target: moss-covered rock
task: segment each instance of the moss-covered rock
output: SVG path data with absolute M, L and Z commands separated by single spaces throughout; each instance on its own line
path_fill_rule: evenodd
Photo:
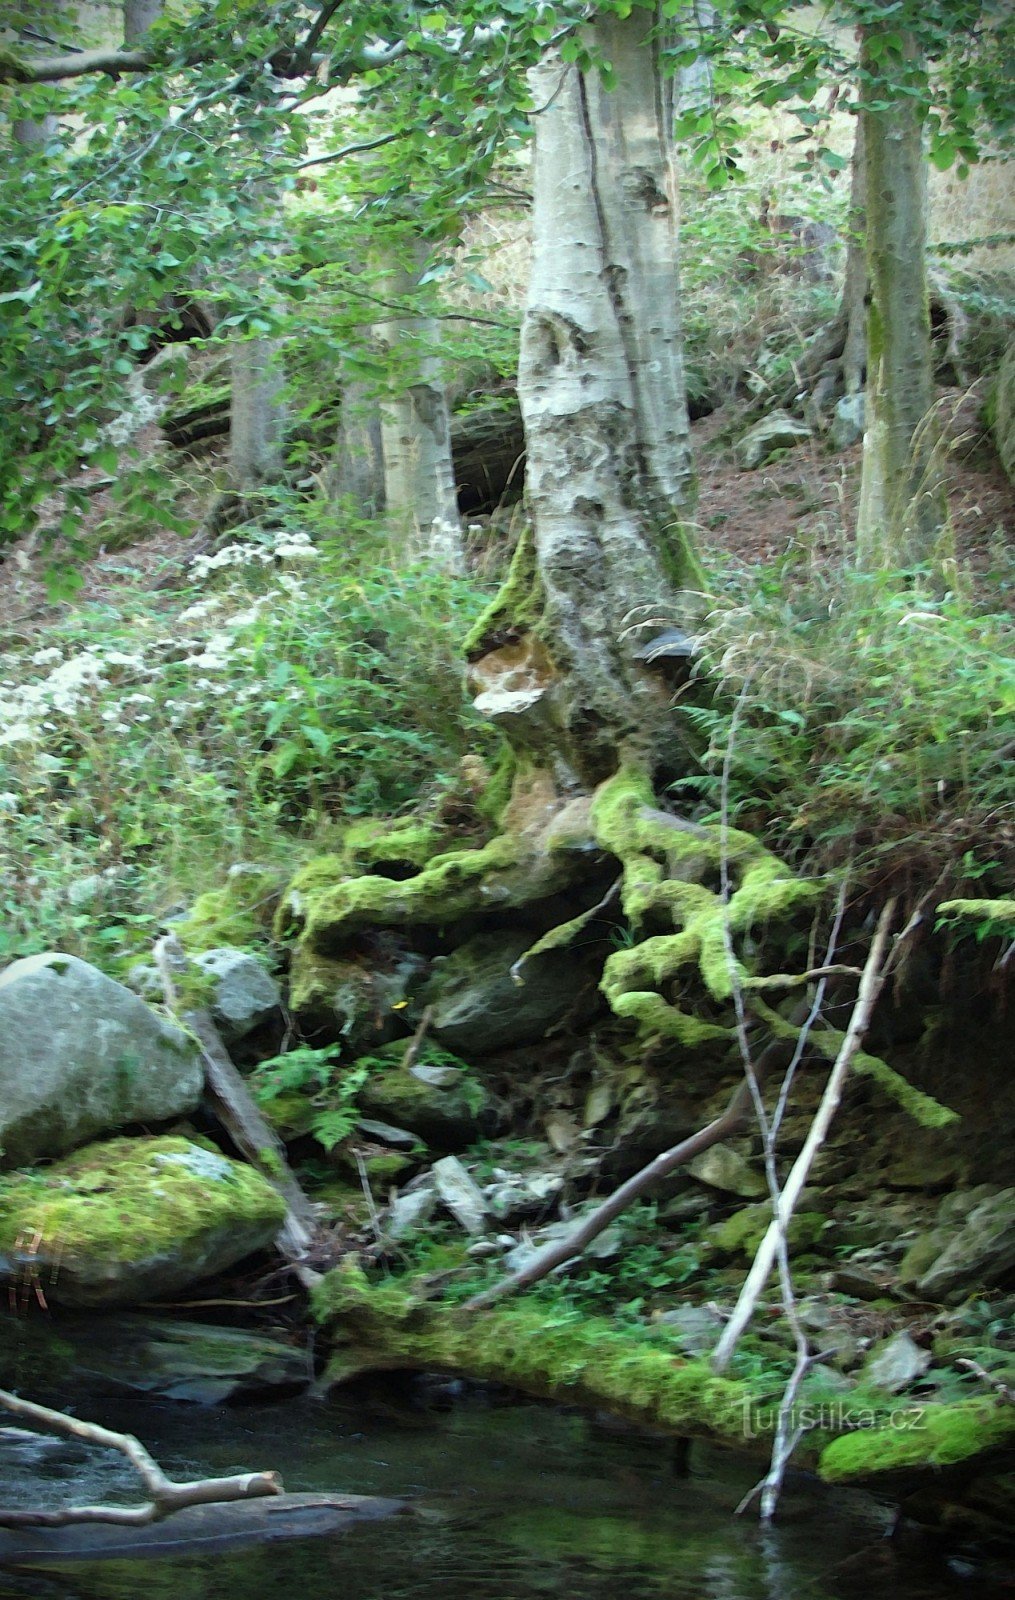
M 118 1139 L 92 1145 L 47 1168 L 14 1173 L 0 1180 L 0 1278 L 37 1280 L 47 1298 L 71 1306 L 123 1305 L 173 1293 L 270 1245 L 285 1216 L 284 1202 L 258 1172 L 181 1136 L 152 1139 Z
M 264 944 L 270 936 L 273 918 L 283 884 L 276 869 L 256 864 L 238 863 L 231 868 L 225 883 L 219 888 L 207 891 L 196 899 L 186 916 L 173 924 L 173 932 L 188 952 L 204 952 L 221 946 L 256 947 Z
M 351 1050 L 361 1052 L 389 1042 L 399 1030 L 399 1017 L 406 1002 L 408 986 L 424 964 L 409 952 L 390 961 L 388 971 L 362 961 L 334 959 L 320 954 L 302 942 L 294 948 L 290 972 L 289 1009 L 304 1035 L 311 1038 L 329 1037 L 342 1040 Z
M 418 1135 L 432 1149 L 454 1151 L 465 1148 L 496 1118 L 497 1110 L 490 1094 L 464 1063 L 442 1050 L 436 1060 L 425 1050 L 415 1067 L 407 1067 L 404 1060 L 411 1041 L 403 1038 L 354 1064 L 353 1068 L 366 1063 L 370 1072 L 358 1097 L 358 1105 L 364 1116 L 380 1119 Z
M 703 1237 L 723 1255 L 753 1257 L 767 1232 L 772 1219 L 772 1209 L 768 1201 L 742 1208 L 731 1216 L 707 1229 Z M 787 1240 L 791 1253 L 807 1250 L 817 1244 L 826 1228 L 827 1220 L 822 1213 L 803 1211 L 793 1214 L 787 1230 Z
M 924 1468 L 938 1469 L 972 1461 L 977 1457 L 1015 1442 L 1015 1408 L 996 1397 L 984 1397 L 946 1405 L 927 1404 L 898 1409 L 887 1427 L 861 1427 L 830 1442 L 822 1452 L 819 1463 L 820 1475 L 830 1483 L 861 1482 Z

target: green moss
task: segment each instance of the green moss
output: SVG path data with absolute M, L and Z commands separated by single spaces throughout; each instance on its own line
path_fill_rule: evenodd
M 162 1251 L 171 1254 L 178 1242 L 201 1228 L 206 1208 L 205 1189 L 187 1162 L 197 1147 L 194 1140 L 169 1136 L 156 1139 L 116 1139 L 90 1145 L 51 1167 L 12 1174 L 0 1179 L 0 1252 L 11 1251 L 26 1225 L 53 1246 L 58 1242 L 60 1259 L 69 1264 L 77 1257 L 128 1263 L 148 1259 Z M 272 1218 L 282 1225 L 286 1205 L 255 1170 L 232 1161 L 214 1182 L 228 1185 L 230 1213 L 239 1225 L 251 1219 Z
M 511 797 L 517 766 L 517 759 L 510 746 L 505 742 L 498 754 L 490 778 L 477 802 L 477 809 L 480 815 L 492 824 L 497 825 Z
M 436 857 L 418 876 L 400 882 L 371 876 L 347 881 L 321 893 L 308 909 L 307 935 L 312 943 L 321 932 L 329 939 L 339 930 L 347 931 L 369 925 L 429 923 L 442 924 L 475 909 L 477 881 L 487 874 L 516 864 L 522 852 L 518 842 L 504 835 L 478 850 L 459 851 Z
M 726 1254 L 752 1257 L 760 1245 L 772 1220 L 772 1208 L 769 1202 L 761 1202 L 741 1209 L 725 1220 L 709 1228 L 705 1235 L 706 1240 Z M 791 1217 L 787 1237 L 791 1252 L 806 1250 L 818 1242 L 825 1229 L 827 1219 L 819 1212 L 798 1212 Z
M 173 930 L 187 951 L 195 953 L 227 945 L 243 948 L 262 946 L 269 936 L 274 908 L 280 886 L 278 877 L 272 869 L 252 866 L 233 871 L 222 886 L 199 895 L 185 918 L 173 924 Z
M 639 766 L 626 766 L 600 787 L 592 805 L 592 826 L 598 842 L 620 860 L 623 870 L 622 904 L 626 916 L 636 928 L 649 919 L 672 921 L 675 932 L 651 937 L 608 958 L 600 986 L 615 1014 L 636 1021 L 642 1034 L 672 1037 L 689 1047 L 730 1036 L 731 1029 L 704 1021 L 664 998 L 660 990 L 696 969 L 713 1000 L 729 1000 L 737 983 L 748 988 L 753 980 L 743 961 L 730 955 L 732 939 L 766 922 L 790 916 L 822 893 L 820 884 L 799 878 L 749 834 L 716 826 L 682 830 L 657 811 L 650 778 Z M 708 876 L 717 883 L 724 860 L 732 891 L 725 907 L 719 893 L 704 881 Z
M 1015 1440 L 1015 1409 L 994 1398 L 984 1397 L 947 1405 L 929 1405 L 899 1408 L 899 1420 L 912 1425 L 860 1429 L 835 1439 L 823 1450 L 819 1463 L 819 1473 L 827 1482 L 840 1483 L 924 1467 L 941 1468 L 968 1460 Z
M 312 1295 L 314 1313 L 340 1345 L 326 1376 L 337 1382 L 357 1371 L 399 1366 L 439 1369 L 510 1384 L 526 1392 L 562 1402 L 608 1408 L 643 1423 L 659 1426 L 678 1434 L 742 1442 L 747 1391 L 740 1383 L 713 1375 L 705 1362 L 682 1358 L 663 1334 L 647 1330 L 642 1334 L 623 1331 L 606 1319 L 573 1315 L 557 1319 L 543 1310 L 518 1304 L 481 1314 L 427 1304 L 411 1280 L 372 1287 L 358 1265 L 348 1260 L 328 1274 Z
M 537 568 L 534 529 L 528 524 L 523 530 L 513 555 L 505 582 L 466 635 L 462 648 L 467 659 L 476 659 L 491 648 L 498 635 L 505 632 L 520 633 L 535 631 L 542 616 L 544 598 Z
M 199 416 L 221 410 L 228 410 L 231 402 L 231 384 L 206 380 L 188 384 L 181 397 L 164 411 L 164 421 L 169 424 L 183 425 Z

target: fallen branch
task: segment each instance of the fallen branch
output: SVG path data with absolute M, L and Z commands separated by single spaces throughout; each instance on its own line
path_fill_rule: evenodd
M 721 1115 L 695 1133 L 659 1155 L 625 1182 L 577 1225 L 566 1237 L 549 1243 L 523 1268 L 470 1299 L 464 1307 L 468 1310 L 482 1309 L 543 1279 L 557 1267 L 581 1255 L 591 1242 L 650 1186 L 721 1141 L 742 1131 L 752 1104 L 751 1087 L 743 1080 L 738 1085 Z M 777 1039 L 760 1056 L 755 1071 L 759 1081 L 789 1053 L 786 1041 Z
M 182 1010 L 180 1020 L 198 1039 L 204 1060 L 206 1092 L 214 1112 L 245 1159 L 269 1181 L 287 1204 L 287 1216 L 276 1242 L 281 1253 L 296 1266 L 298 1279 L 309 1289 L 319 1280 L 319 1273 L 301 1264 L 313 1239 L 316 1224 L 313 1208 L 289 1165 L 284 1145 L 259 1111 L 242 1076 L 232 1062 L 209 1010 L 203 1009 Z M 157 940 L 154 953 L 167 1005 L 175 1008 L 178 995 L 176 980 L 187 976 L 190 964 L 182 947 L 172 935 Z
M 0 1509 L 0 1527 L 58 1527 L 80 1523 L 111 1523 L 125 1525 L 143 1525 L 158 1521 L 185 1507 L 232 1502 L 283 1494 L 282 1480 L 272 1471 L 179 1482 L 170 1479 L 136 1437 L 82 1421 L 64 1413 L 22 1399 L 5 1390 L 0 1390 L 0 1405 L 15 1416 L 41 1430 L 121 1452 L 132 1463 L 151 1499 L 140 1506 L 71 1506 L 49 1511 Z
M 713 1356 L 713 1369 L 719 1374 L 726 1370 L 737 1343 L 748 1324 L 773 1267 L 781 1240 L 785 1240 L 787 1228 L 817 1153 L 824 1141 L 838 1106 L 851 1063 L 864 1038 L 874 1006 L 886 977 L 885 953 L 896 902 L 891 898 L 883 908 L 863 972 L 851 1018 L 826 1084 L 822 1099 L 802 1149 L 784 1185 L 775 1213 L 744 1284 L 736 1307 L 718 1343 Z

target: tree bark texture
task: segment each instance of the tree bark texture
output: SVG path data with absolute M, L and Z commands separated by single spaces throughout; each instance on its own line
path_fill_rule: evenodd
M 917 100 L 900 90 L 897 65 L 890 65 L 874 46 L 877 35 L 867 28 L 861 45 L 865 106 L 861 113 L 865 176 L 866 231 L 869 278 L 867 416 L 857 537 L 858 559 L 863 566 L 911 566 L 929 557 L 946 518 L 946 507 L 935 464 L 932 419 L 934 392 L 926 262 L 926 174 L 922 121 Z M 905 65 L 917 63 L 916 42 L 904 36 Z
M 123 36 L 125 47 L 141 43 L 152 26 L 162 13 L 163 0 L 124 0 L 123 11 Z
M 231 403 L 230 418 L 230 472 L 234 488 L 243 494 L 280 478 L 284 467 L 283 446 L 285 413 L 282 398 L 283 377 L 277 361 L 278 345 L 273 341 L 258 338 L 234 343 L 230 357 Z
M 680 524 L 691 509 L 692 485 L 677 276 L 677 200 L 669 112 L 652 9 L 636 9 L 627 19 L 601 15 L 588 27 L 589 44 L 614 68 L 617 87 L 607 90 L 598 71 L 583 72 L 551 53 L 532 73 L 535 122 L 533 267 L 521 345 L 519 392 L 527 444 L 527 493 L 534 525 L 537 569 L 544 596 L 543 634 L 560 678 L 557 713 L 572 761 L 585 781 L 596 781 L 615 766 L 617 746 L 628 739 L 656 742 L 672 719 L 667 697 L 634 660 L 637 636 L 623 637 L 640 607 L 644 618 L 697 580 L 696 568 Z
M 461 571 L 463 560 L 461 527 L 451 455 L 450 417 L 441 364 L 435 351 L 438 330 L 434 320 L 412 314 L 411 302 L 427 258 L 424 242 L 403 239 L 400 246 L 402 259 L 387 270 L 380 291 L 385 300 L 407 302 L 409 309 L 378 324 L 376 332 L 388 351 L 393 370 L 391 388 L 381 404 L 381 432 L 386 512 L 405 537 L 411 553 L 426 556 L 449 571 Z

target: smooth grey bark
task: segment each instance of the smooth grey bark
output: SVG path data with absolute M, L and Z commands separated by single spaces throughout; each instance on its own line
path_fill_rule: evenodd
M 384 465 L 380 409 L 371 388 L 361 381 L 348 378 L 342 384 L 341 415 L 334 454 L 327 480 L 327 492 L 330 498 L 350 498 L 361 515 L 368 518 L 381 514 L 385 504 Z
M 553 713 L 571 769 L 584 781 L 596 781 L 615 768 L 621 744 L 647 756 L 674 737 L 669 691 L 635 658 L 638 637 L 627 632 L 632 622 L 673 606 L 678 589 L 699 586 L 699 572 L 683 527 L 693 496 L 678 290 L 677 199 L 668 92 L 660 67 L 656 9 L 635 9 L 627 19 L 601 14 L 588 27 L 589 44 L 614 68 L 617 87 L 608 92 L 597 70 L 586 73 L 550 54 L 531 74 L 535 130 L 532 276 L 522 333 L 519 392 L 527 444 L 527 495 L 534 526 L 535 558 L 544 607 L 540 629 L 556 673 Z
M 140 43 L 153 25 L 161 15 L 163 7 L 163 0 L 124 0 L 123 11 L 123 43 L 128 46 Z
M 463 566 L 462 533 L 451 454 L 450 416 L 441 363 L 436 351 L 438 332 L 435 320 L 414 314 L 410 306 L 428 255 L 423 240 L 406 241 L 404 235 L 398 245 L 401 259 L 387 266 L 378 292 L 384 300 L 405 303 L 407 310 L 377 323 L 376 334 L 386 348 L 392 369 L 390 389 L 381 402 L 380 420 L 386 514 L 404 538 L 411 554 L 425 556 L 448 571 L 461 571 Z
M 230 418 L 230 474 L 234 488 L 241 494 L 279 479 L 284 471 L 283 449 L 285 410 L 282 398 L 283 379 L 278 360 L 278 343 L 264 338 L 234 342 L 230 357 L 231 403 Z
M 842 359 L 843 387 L 848 397 L 863 390 L 866 373 L 867 305 L 868 272 L 866 250 L 866 191 L 864 123 L 858 118 L 856 127 L 851 167 L 851 187 L 847 229 L 847 249 L 841 313 L 845 321 L 845 335 Z
M 873 33 L 867 28 L 860 47 L 866 105 L 860 112 L 863 127 L 867 250 L 869 277 L 867 415 L 857 533 L 857 557 L 861 566 L 912 566 L 931 557 L 948 515 L 935 457 L 934 390 L 926 260 L 926 172 L 922 119 L 917 101 L 901 90 L 897 77 L 872 48 Z M 905 64 L 915 65 L 918 58 L 914 39 L 904 35 Z

